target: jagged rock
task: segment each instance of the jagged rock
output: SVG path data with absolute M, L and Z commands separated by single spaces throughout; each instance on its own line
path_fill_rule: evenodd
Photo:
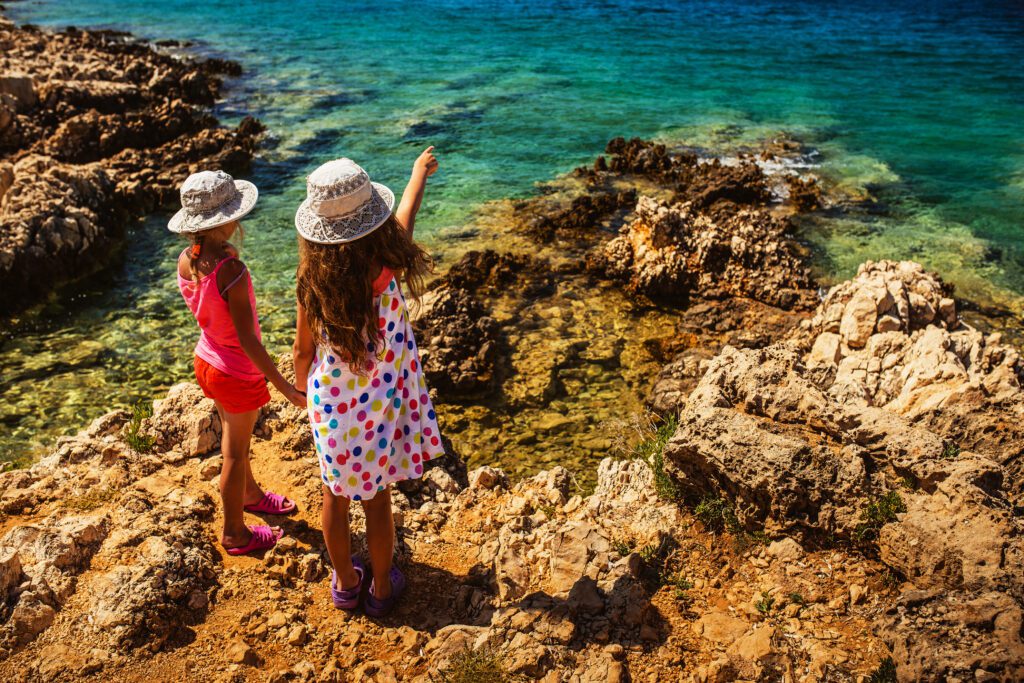
M 117 254 L 128 221 L 154 211 L 177 197 L 176 185 L 202 161 L 235 172 L 245 171 L 262 128 L 249 120 L 235 130 L 223 129 L 205 109 L 217 99 L 221 84 L 215 73 L 237 68 L 222 59 L 206 63 L 161 53 L 122 36 L 69 29 L 58 34 L 5 23 L 0 24 L 0 44 L 4 45 L 0 91 L 0 261 L 0 289 L 23 293 L 0 300 L 0 314 L 30 305 L 57 286 L 95 272 Z
M 937 590 L 933 591 L 904 591 L 878 625 L 892 651 L 900 680 L 988 680 L 1005 682 L 1018 681 L 1024 677 L 1024 653 L 1021 648 L 1022 611 L 1019 601 L 1004 593 L 987 592 L 974 595 Z
M 693 295 L 715 298 L 743 296 L 784 308 L 804 306 L 811 300 L 809 271 L 794 246 L 787 221 L 762 210 L 744 210 L 722 213 L 717 219 L 700 211 L 696 205 L 688 203 L 670 204 L 645 196 L 637 202 L 634 220 L 622 228 L 620 235 L 606 244 L 601 252 L 594 254 L 588 264 L 592 270 L 625 282 L 628 290 L 652 298 L 684 303 Z
M 797 176 L 789 176 L 787 180 L 788 198 L 797 210 L 805 212 L 816 210 L 822 206 L 823 200 L 821 189 L 815 178 L 804 178 Z
M 808 327 L 791 341 L 757 350 L 726 348 L 712 362 L 681 413 L 678 430 L 664 452 L 681 491 L 695 503 L 709 495 L 729 500 L 739 524 L 812 542 L 840 538 L 875 541 L 882 560 L 919 589 L 939 591 L 949 605 L 976 605 L 983 614 L 1002 614 L 999 628 L 983 617 L 947 616 L 947 607 L 933 598 L 906 600 L 877 626 L 890 642 L 902 681 L 970 676 L 976 667 L 1006 681 L 1018 677 L 1024 654 L 1019 626 L 1024 592 L 1024 524 L 1013 506 L 1013 478 L 998 462 L 1014 462 L 1015 455 L 993 448 L 990 457 L 950 446 L 944 413 L 1014 415 L 1020 408 L 1020 362 L 1017 352 L 958 324 L 939 280 L 914 264 L 885 263 L 864 265 L 856 279 L 832 289 Z M 940 624 L 946 625 L 941 647 L 934 653 L 927 649 Z M 889 501 L 886 513 L 869 511 L 884 498 Z M 787 554 L 781 543 L 769 547 L 769 555 Z M 877 322 L 887 316 L 894 320 L 879 331 Z M 980 443 L 1006 444 L 1006 437 Z
M 227 644 L 224 651 L 224 655 L 229 662 L 250 666 L 254 666 L 259 662 L 256 654 L 249 645 L 240 639 L 234 639 Z
M 1007 467 L 1007 487 L 1012 497 L 1018 501 L 1024 492 L 1020 452 L 1024 445 L 1024 394 L 1021 390 L 1024 365 L 1018 350 L 1003 344 L 998 334 L 986 335 L 959 322 L 954 302 L 946 297 L 949 287 L 916 263 L 886 261 L 863 263 L 854 279 L 831 288 L 800 341 L 812 347 L 804 362 L 816 373 L 817 383 L 838 400 L 849 405 L 876 406 L 890 410 L 938 434 L 958 448 L 984 454 Z M 879 326 L 884 319 L 893 323 Z
M 508 484 L 507 478 L 502 471 L 488 466 L 484 466 L 473 470 L 469 474 L 469 484 L 471 488 L 493 489 L 500 486 L 507 488 Z
M 136 521 L 130 532 L 123 530 L 104 547 L 104 554 L 118 556 L 126 547 L 133 547 L 132 562 L 117 565 L 94 579 L 91 589 L 94 596 L 90 611 L 90 628 L 94 630 L 94 636 L 120 649 L 143 647 L 153 652 L 158 651 L 168 639 L 188 627 L 189 623 L 204 612 L 205 601 L 195 600 L 196 592 L 202 594 L 212 583 L 217 573 L 214 553 L 206 527 L 214 508 L 213 499 L 208 494 L 193 495 L 177 488 L 163 495 L 144 499 L 153 507 Z
M 153 432 L 157 434 L 159 444 L 166 449 L 177 448 L 189 457 L 200 456 L 219 448 L 221 435 L 221 422 L 213 400 L 206 397 L 197 385 L 189 383 L 182 383 L 172 386 L 165 398 L 154 402 L 154 414 L 146 421 Z
M 500 292 L 509 288 L 521 289 L 523 297 L 536 296 L 553 288 L 551 274 L 545 263 L 521 254 L 500 253 L 490 249 L 468 252 L 450 267 L 441 281 L 451 289 L 462 289 L 476 294 L 483 293 Z
M 499 324 L 485 313 L 480 303 L 466 290 L 443 287 L 425 294 L 413 323 L 420 346 L 420 356 L 429 385 L 448 400 L 463 400 L 489 394 L 497 388 L 500 379 L 497 366 L 502 356 L 503 340 Z
M 528 233 L 542 242 L 549 242 L 558 237 L 578 238 L 596 235 L 603 223 L 616 215 L 624 215 L 636 204 L 636 190 L 628 190 L 620 192 L 603 192 L 575 197 L 568 206 L 552 212 L 544 212 L 532 218 L 527 224 Z
M 29 643 L 41 632 L 51 625 L 57 612 L 73 593 L 77 576 L 85 569 L 106 535 L 109 527 L 109 519 L 104 515 L 95 515 L 46 519 L 39 524 L 13 527 L 0 541 L 0 557 L 3 557 L 4 579 L 0 584 L 8 587 L 2 594 L 6 602 L 11 605 L 8 619 L 0 628 L 0 651 L 10 651 Z M 17 583 L 17 594 L 12 593 Z

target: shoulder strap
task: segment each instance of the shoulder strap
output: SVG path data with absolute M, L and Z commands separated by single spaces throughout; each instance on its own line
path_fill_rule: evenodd
M 247 272 L 247 268 L 243 262 L 239 261 L 242 268 L 238 275 L 222 288 L 218 290 L 222 298 L 226 299 L 227 292 L 245 276 Z M 237 257 L 229 256 L 221 260 L 216 266 L 214 270 L 211 274 L 216 278 L 222 265 L 229 261 L 235 260 L 238 261 Z

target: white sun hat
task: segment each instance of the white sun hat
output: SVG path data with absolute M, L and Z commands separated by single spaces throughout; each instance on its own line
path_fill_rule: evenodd
M 257 201 L 258 191 L 253 183 L 242 180 L 234 180 L 229 174 L 219 171 L 203 171 L 190 175 L 182 185 L 180 191 L 182 208 L 169 220 L 168 229 L 173 232 L 181 234 L 190 234 L 208 230 L 241 218 L 250 212 Z
M 353 241 L 367 235 L 384 223 L 391 214 L 395 202 L 393 192 L 384 185 L 372 182 L 364 169 L 347 157 L 325 163 L 314 171 L 307 179 L 307 197 L 298 208 L 295 218 L 296 229 L 303 238 L 309 241 L 322 244 L 339 244 Z

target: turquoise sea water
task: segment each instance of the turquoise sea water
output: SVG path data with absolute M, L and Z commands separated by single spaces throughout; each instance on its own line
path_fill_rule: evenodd
M 246 223 L 245 257 L 256 277 L 265 336 L 278 348 L 289 343 L 294 262 L 293 210 L 304 194 L 304 176 L 321 161 L 349 155 L 400 193 L 413 157 L 427 144 L 435 144 L 443 167 L 431 184 L 418 231 L 437 249 L 472 227 L 474 210 L 484 201 L 529 194 L 535 185 L 592 159 L 614 135 L 657 136 L 723 152 L 787 131 L 821 151 L 819 172 L 841 189 L 878 198 L 878 210 L 819 218 L 805 226 L 823 274 L 845 278 L 866 258 L 914 258 L 941 271 L 967 294 L 1020 312 L 1024 281 L 1024 8 L 1020 2 L 789 2 L 758 0 L 703 2 L 495 2 L 440 0 L 429 2 L 224 1 L 26 0 L 5 10 L 17 20 L 52 26 L 123 28 L 145 38 L 191 40 L 193 51 L 241 60 L 247 74 L 233 83 L 216 112 L 228 122 L 252 112 L 269 126 L 271 139 L 252 175 L 262 192 L 258 209 Z M 26 320 L 0 337 L 0 460 L 23 457 L 55 434 L 73 432 L 108 407 L 158 395 L 168 384 L 189 377 L 194 328 L 174 286 L 173 259 L 181 245 L 166 235 L 159 215 L 137 227 L 123 263 L 77 289 L 72 302 Z

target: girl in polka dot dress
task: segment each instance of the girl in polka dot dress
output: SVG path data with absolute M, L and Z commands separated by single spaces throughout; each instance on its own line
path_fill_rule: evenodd
M 392 212 L 395 197 L 385 186 L 371 182 L 363 169 L 348 159 L 335 160 L 318 168 L 308 179 L 307 197 L 295 215 L 301 255 L 297 275 L 297 332 L 294 353 L 297 388 L 307 393 L 308 409 L 323 488 L 323 532 L 335 571 L 330 582 L 335 606 L 350 610 L 358 608 L 365 578 L 371 579 L 363 610 L 373 617 L 389 613 L 405 586 L 405 578 L 393 564 L 394 530 L 390 496 L 392 483 L 421 476 L 427 461 L 443 454 L 436 418 L 423 376 L 401 284 L 416 294 L 429 270 L 429 257 L 412 239 L 414 222 L 428 177 L 438 169 L 430 147 L 415 162 L 412 175 L 397 209 Z M 370 570 L 350 552 L 349 501 L 360 501 L 365 511 Z

